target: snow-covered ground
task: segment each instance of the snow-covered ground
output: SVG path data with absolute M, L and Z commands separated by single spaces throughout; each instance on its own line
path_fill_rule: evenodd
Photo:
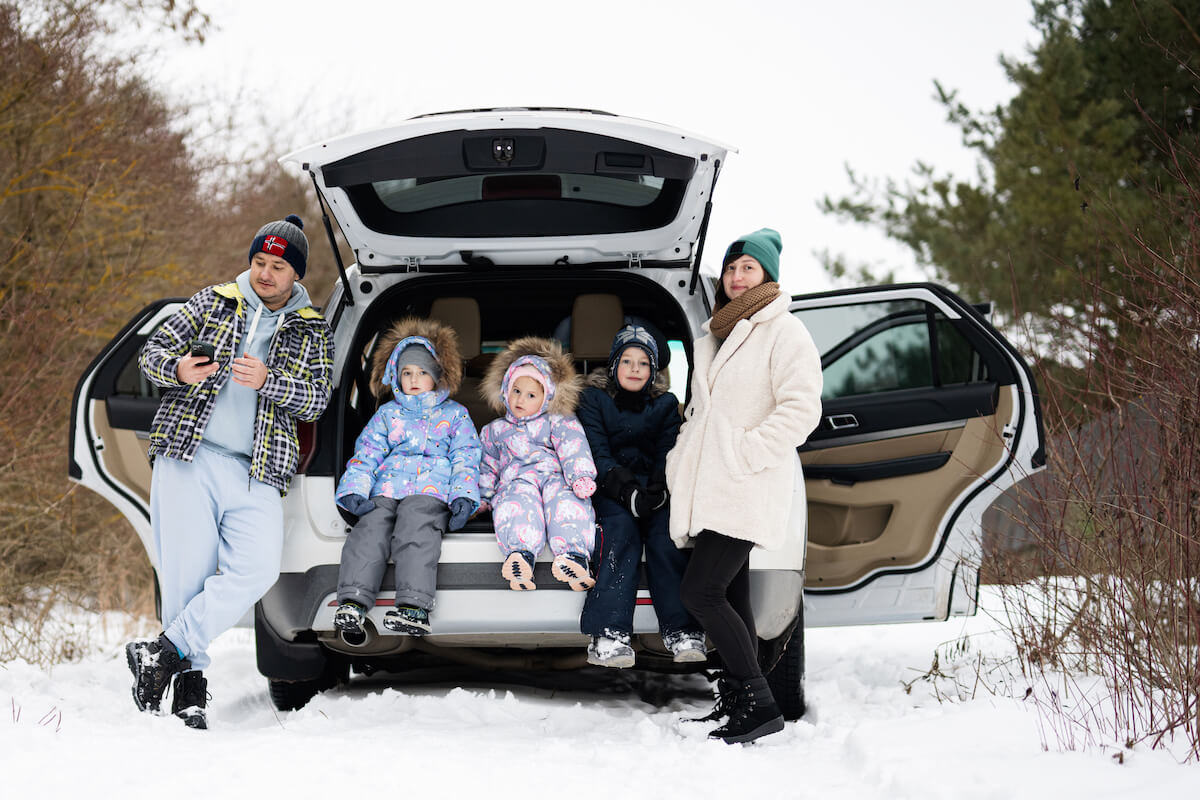
M 46 670 L 17 661 L 0 664 L 0 796 L 11 798 L 108 798 L 138 796 L 177 798 L 420 797 L 900 798 L 1089 798 L 1194 797 L 1200 795 L 1200 765 L 1182 765 L 1168 752 L 1100 746 L 1064 753 L 1053 722 L 1026 699 L 1019 677 L 1011 683 L 1016 699 L 996 693 L 1010 651 L 985 612 L 975 618 L 944 623 L 807 630 L 809 714 L 753 746 L 731 746 L 705 739 L 707 726 L 681 723 L 679 718 L 711 709 L 709 686 L 699 677 L 676 678 L 605 670 L 567 675 L 491 675 L 462 669 L 424 676 L 359 677 L 348 687 L 322 695 L 298 712 L 274 712 L 255 664 L 252 630 L 236 629 L 213 643 L 209 732 L 192 731 L 173 718 L 139 714 L 133 706 L 122 648 L 131 621 L 116 614 L 93 618 L 82 659 Z M 936 651 L 940 678 L 927 677 Z M 995 594 L 987 593 L 984 606 L 997 606 Z

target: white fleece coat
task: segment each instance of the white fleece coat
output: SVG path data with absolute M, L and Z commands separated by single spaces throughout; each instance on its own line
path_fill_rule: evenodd
M 689 539 L 706 528 L 733 538 L 751 541 L 768 550 L 785 545 L 796 468 L 795 450 L 819 424 L 823 381 L 819 354 L 805 326 L 788 311 L 789 297 L 781 296 L 747 319 L 738 321 L 724 343 L 709 332 L 710 320 L 702 326 L 707 334 L 695 343 L 691 399 L 675 446 L 667 457 L 666 470 L 671 499 L 670 534 L 678 547 L 686 546 Z

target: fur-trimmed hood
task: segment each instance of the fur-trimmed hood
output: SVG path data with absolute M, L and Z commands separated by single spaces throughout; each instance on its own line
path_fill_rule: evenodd
M 603 389 L 609 396 L 615 398 L 618 390 L 618 384 L 610 379 L 608 369 L 604 367 L 598 367 L 591 371 L 586 378 L 586 386 Z M 659 370 L 648 388 L 648 396 L 653 399 L 665 394 L 670 389 L 667 377 Z
M 440 321 L 417 317 L 406 317 L 393 324 L 381 337 L 376 347 L 372 365 L 371 382 L 372 392 L 383 401 L 396 395 L 396 389 L 385 380 L 388 363 L 397 349 L 405 339 L 416 337 L 426 340 L 422 344 L 430 348 L 443 373 L 434 387 L 445 390 L 447 395 L 454 395 L 460 387 L 463 373 L 463 363 L 459 348 L 457 334 L 453 329 Z
M 547 397 L 539 414 L 574 415 L 583 386 L 582 378 L 576 372 L 572 356 L 564 351 L 560 343 L 554 340 L 538 337 L 525 337 L 512 341 L 490 364 L 481 382 L 480 393 L 483 398 L 498 415 L 508 414 L 507 396 L 511 370 L 526 364 L 537 370 L 544 379 L 543 383 L 547 388 Z

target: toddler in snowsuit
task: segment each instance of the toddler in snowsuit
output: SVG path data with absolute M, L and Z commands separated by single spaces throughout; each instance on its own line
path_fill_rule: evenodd
M 659 349 L 656 339 L 644 326 L 626 325 L 614 337 L 607 368 L 596 369 L 589 377 L 578 411 L 600 475 L 600 491 L 592 501 L 603 531 L 602 556 L 597 568 L 596 586 L 587 596 L 581 619 L 581 631 L 592 636 L 587 659 L 590 664 L 612 667 L 633 667 L 635 660 L 631 637 L 643 543 L 646 551 L 645 571 L 662 638 L 677 663 L 706 661 L 704 632 L 681 603 L 680 585 L 687 563 L 687 552 L 676 547 L 669 533 L 670 510 L 665 475 L 666 455 L 674 446 L 681 422 L 678 399 L 667 390 L 666 377 L 659 372 Z
M 337 503 L 360 518 L 343 546 L 334 624 L 340 631 L 361 637 L 364 612 L 374 605 L 389 557 L 395 562 L 395 607 L 387 612 L 382 625 L 393 631 L 419 636 L 430 632 L 429 612 L 434 606 L 437 567 L 443 533 L 460 529 L 479 504 L 480 443 L 467 409 L 449 398 L 461 383 L 462 363 L 455 332 L 441 322 L 413 317 L 398 321 L 378 342 L 370 386 L 379 397 L 393 396 L 377 410 L 355 443 L 355 451 L 336 489 Z
M 588 498 L 594 493 L 596 470 L 585 434 L 574 413 L 581 386 L 571 358 L 556 341 L 529 336 L 510 343 L 488 368 L 481 386 L 482 395 L 501 416 L 484 427 L 481 436 L 483 451 L 480 473 L 480 488 L 483 504 L 490 506 L 499 546 L 505 557 L 501 573 L 514 590 L 535 590 L 533 567 L 538 555 L 547 544 L 554 554 L 552 576 L 580 592 L 594 585 L 587 565 L 594 542 L 594 513 Z

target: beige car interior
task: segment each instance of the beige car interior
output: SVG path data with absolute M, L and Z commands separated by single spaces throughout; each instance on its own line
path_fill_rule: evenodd
M 919 564 L 930 554 L 941 517 L 970 484 L 994 468 L 1005 457 L 1006 442 L 1002 435 L 1003 426 L 1012 420 L 1014 410 L 1010 392 L 1001 391 L 994 415 L 972 418 L 952 429 L 805 451 L 800 453 L 803 465 L 859 464 L 949 451 L 949 461 L 937 470 L 840 486 L 829 480 L 806 480 L 809 521 L 806 585 L 812 587 L 842 586 L 854 583 L 874 569 Z

